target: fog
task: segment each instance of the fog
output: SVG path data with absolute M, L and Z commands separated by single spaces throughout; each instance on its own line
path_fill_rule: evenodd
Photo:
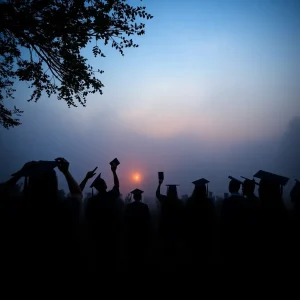
M 295 178 L 300 179 L 300 102 L 300 87 L 298 82 L 300 73 L 300 6 L 298 1 L 241 1 L 214 1 L 188 1 L 189 5 L 167 1 L 163 3 L 146 1 L 150 13 L 154 15 L 154 19 L 149 22 L 145 36 L 137 39 L 140 47 L 136 49 L 128 49 L 124 58 L 107 47 L 105 59 L 94 59 L 88 47 L 86 53 L 91 64 L 104 69 L 103 82 L 105 86 L 103 96 L 93 95 L 89 97 L 86 108 L 81 107 L 68 109 L 65 103 L 57 101 L 54 96 L 49 99 L 45 96 L 37 103 L 26 103 L 30 92 L 25 84 L 17 83 L 17 98 L 8 105 L 15 104 L 25 112 L 21 119 L 23 125 L 9 130 L 0 129 L 0 181 L 5 181 L 26 162 L 32 160 L 51 160 L 57 157 L 65 157 L 70 163 L 70 171 L 79 183 L 88 171 L 97 166 L 110 187 L 113 183 L 109 163 L 116 156 L 121 162 L 118 171 L 123 196 L 135 188 L 145 189 L 145 197 L 153 197 L 156 189 L 158 171 L 165 171 L 165 183 L 180 183 L 179 194 L 191 194 L 193 181 L 204 176 L 210 181 L 209 189 L 219 196 L 227 191 L 228 175 L 251 177 L 260 169 L 292 178 L 284 192 L 288 193 Z M 58 172 L 60 187 L 67 190 L 66 184 Z M 136 183 L 132 176 L 138 172 L 142 179 Z M 90 192 L 88 184 L 85 191 Z

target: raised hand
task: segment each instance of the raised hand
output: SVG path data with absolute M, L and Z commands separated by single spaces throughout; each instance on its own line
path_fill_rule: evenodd
M 56 158 L 55 161 L 58 162 L 58 168 L 63 174 L 67 174 L 69 171 L 69 163 L 66 159 L 62 158 Z
M 116 172 L 117 168 L 117 166 L 113 165 L 111 167 L 112 172 Z
M 86 179 L 90 179 L 96 175 L 96 172 L 94 171 L 96 171 L 98 167 L 97 166 L 94 170 L 87 172 L 86 177 Z
M 159 179 L 159 184 L 161 185 L 163 183 L 163 179 Z
M 69 163 L 66 159 L 62 158 L 56 158 L 55 160 L 58 164 L 58 168 L 64 175 L 67 181 L 69 189 L 71 195 L 76 197 L 82 200 L 82 191 L 80 187 L 72 176 L 69 171 Z

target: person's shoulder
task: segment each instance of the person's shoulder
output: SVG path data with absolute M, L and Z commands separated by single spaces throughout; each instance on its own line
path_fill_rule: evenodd
M 144 203 L 138 202 L 139 201 L 135 201 L 133 202 L 128 204 L 128 208 L 129 207 L 136 209 L 143 208 L 144 207 Z
M 120 186 L 118 185 L 114 185 L 112 189 L 112 191 L 119 191 L 120 190 Z
M 140 205 L 142 208 L 147 209 L 148 209 L 148 205 L 146 203 L 142 203 L 141 201 Z
M 125 207 L 124 212 L 125 210 L 125 214 L 129 213 L 133 208 L 133 204 L 132 206 L 133 203 L 128 203 L 130 204 L 126 204 Z
M 111 196 L 113 195 L 114 196 L 119 196 L 120 194 L 120 192 L 119 187 L 114 186 L 111 190 L 106 193 Z

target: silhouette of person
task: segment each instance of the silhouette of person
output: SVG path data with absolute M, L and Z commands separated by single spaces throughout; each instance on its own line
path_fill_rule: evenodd
M 244 180 L 242 187 L 243 194 L 246 201 L 246 217 L 245 221 L 247 221 L 246 226 L 246 230 L 245 234 L 247 246 L 246 247 L 248 254 L 248 261 L 251 260 L 254 262 L 256 262 L 260 253 L 257 250 L 259 246 L 260 222 L 260 202 L 259 198 L 255 194 L 255 186 L 258 185 L 253 178 L 251 181 L 251 179 L 241 176 Z
M 184 208 L 182 202 L 179 200 L 177 192 L 177 185 L 168 185 L 167 195 L 162 195 L 160 192 L 161 185 L 163 181 L 162 179 L 159 179 L 159 184 L 156 192 L 156 196 L 160 203 L 161 209 L 161 215 L 160 226 L 159 231 L 162 244 L 164 251 L 164 259 L 173 260 L 171 259 L 177 260 L 177 256 L 181 242 L 182 237 L 183 225 L 183 218 Z
M 287 183 L 289 179 L 285 177 L 281 176 L 261 170 L 255 174 L 254 177 L 261 179 L 259 185 L 259 196 L 264 213 L 276 214 L 279 213 L 286 212 L 282 197 L 283 190 L 283 186 Z
M 291 245 L 293 260 L 294 258 L 294 263 L 299 263 L 300 259 L 299 255 L 300 251 L 300 247 L 297 236 L 299 235 L 300 223 L 300 183 L 297 179 L 291 191 L 290 192 L 290 199 L 294 206 L 293 212 L 291 220 L 291 225 L 292 225 L 290 229 Z
M 133 196 L 134 202 L 126 205 L 124 214 L 125 234 L 125 243 L 130 266 L 133 267 L 142 266 L 144 263 L 145 255 L 148 245 L 149 240 L 150 220 L 150 215 L 148 206 L 144 203 L 142 203 L 142 198 L 143 190 L 136 189 L 131 192 Z
M 300 183 L 297 179 L 290 193 L 290 197 L 291 201 L 292 202 L 294 206 L 295 214 L 298 220 L 300 217 Z
M 48 271 L 54 269 L 67 272 L 71 271 L 74 259 L 72 259 L 72 253 L 78 260 L 78 253 L 74 247 L 79 241 L 78 230 L 82 196 L 80 188 L 69 172 L 69 164 L 64 158 L 59 158 L 55 161 L 49 162 L 43 161 L 26 163 L 21 170 L 13 174 L 14 182 L 25 176 L 29 178 L 25 180 L 24 191 L 17 208 L 17 217 L 16 224 L 18 230 L 14 235 L 15 242 L 14 247 L 17 249 L 24 249 L 13 259 L 19 268 L 31 267 L 31 270 Z M 71 201 L 61 202 L 58 193 L 58 184 L 56 174 L 54 169 L 57 166 L 64 175 L 68 183 L 70 191 L 73 197 Z M 25 248 L 22 246 L 26 244 Z
M 185 209 L 185 233 L 187 249 L 193 265 L 197 265 L 200 263 L 210 262 L 212 258 L 212 242 L 215 217 L 215 209 L 213 201 L 208 196 L 207 185 L 209 181 L 203 178 L 192 182 L 195 186 L 194 190 L 191 196 L 187 201 Z
M 248 199 L 252 199 L 258 201 L 258 197 L 256 197 L 254 191 L 255 193 L 255 187 L 257 183 L 256 183 L 254 179 L 252 179 L 252 180 L 242 176 L 242 177 L 244 180 L 243 184 L 242 185 L 242 190 L 244 197 Z
M 118 166 L 111 166 L 111 170 L 114 178 L 114 185 L 111 191 L 107 191 L 107 183 L 98 175 L 90 187 L 97 189 L 98 194 L 88 199 L 87 198 L 85 209 L 86 227 L 90 249 L 89 250 L 91 260 L 90 265 L 91 270 L 97 270 L 98 268 L 113 269 L 116 267 L 117 254 L 119 250 L 121 222 L 122 218 L 123 203 L 119 198 L 120 194 L 119 187 L 119 180 L 116 171 Z
M 234 263 L 238 261 L 244 253 L 245 247 L 245 238 L 244 240 L 246 222 L 245 218 L 246 214 L 246 203 L 244 198 L 239 192 L 242 182 L 239 180 L 231 176 L 229 176 L 230 181 L 229 186 L 230 197 L 223 200 L 221 211 L 221 245 L 222 255 L 225 263 Z
M 245 177 L 241 177 L 245 179 L 243 183 L 242 188 L 243 194 L 246 200 L 246 206 L 248 213 L 249 218 L 248 222 L 256 222 L 257 220 L 258 215 L 257 215 L 260 208 L 260 203 L 259 199 L 255 194 L 255 186 L 258 185 L 255 181 L 254 179 L 249 179 Z
M 284 257 L 284 247 L 281 246 L 286 244 L 286 249 L 288 248 L 287 231 L 287 225 L 288 218 L 286 209 L 282 198 L 283 188 L 289 180 L 288 178 L 264 171 L 261 170 L 253 176 L 260 179 L 259 186 L 259 195 L 261 206 L 261 229 L 262 233 L 261 244 L 261 257 L 263 257 L 264 261 L 274 261 L 281 262 Z

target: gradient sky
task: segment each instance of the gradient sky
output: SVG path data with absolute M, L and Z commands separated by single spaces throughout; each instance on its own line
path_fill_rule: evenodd
M 287 127 L 289 121 L 300 114 L 300 87 L 299 83 L 300 67 L 300 1 L 242 0 L 217 0 L 153 1 L 143 1 L 154 18 L 147 22 L 146 35 L 134 39 L 141 46 L 136 49 L 127 49 L 124 57 L 110 47 L 103 48 L 106 58 L 94 58 L 89 46 L 83 51 L 92 65 L 105 71 L 101 77 L 105 86 L 103 95 L 89 95 L 86 109 L 82 107 L 68 109 L 66 104 L 45 96 L 37 103 L 26 103 L 30 91 L 25 84 L 18 83 L 15 105 L 26 111 L 22 118 L 23 126 L 8 130 L 0 129 L 1 162 L 0 180 L 5 180 L 28 160 L 50 160 L 61 155 L 70 161 L 70 171 L 79 182 L 87 172 L 97 166 L 110 187 L 112 183 L 108 162 L 117 156 L 121 162 L 119 170 L 122 193 L 126 194 L 136 187 L 145 189 L 148 196 L 154 195 L 157 181 L 157 171 L 165 171 L 166 183 L 181 183 L 179 194 L 191 193 L 192 188 L 191 181 L 205 176 L 212 181 L 210 188 L 220 195 L 227 190 L 227 176 L 251 176 L 259 169 L 266 169 L 281 174 L 271 160 L 277 144 Z M 136 173 L 141 173 L 141 182 L 135 183 L 131 177 Z M 66 188 L 65 181 L 59 176 L 60 186 Z

